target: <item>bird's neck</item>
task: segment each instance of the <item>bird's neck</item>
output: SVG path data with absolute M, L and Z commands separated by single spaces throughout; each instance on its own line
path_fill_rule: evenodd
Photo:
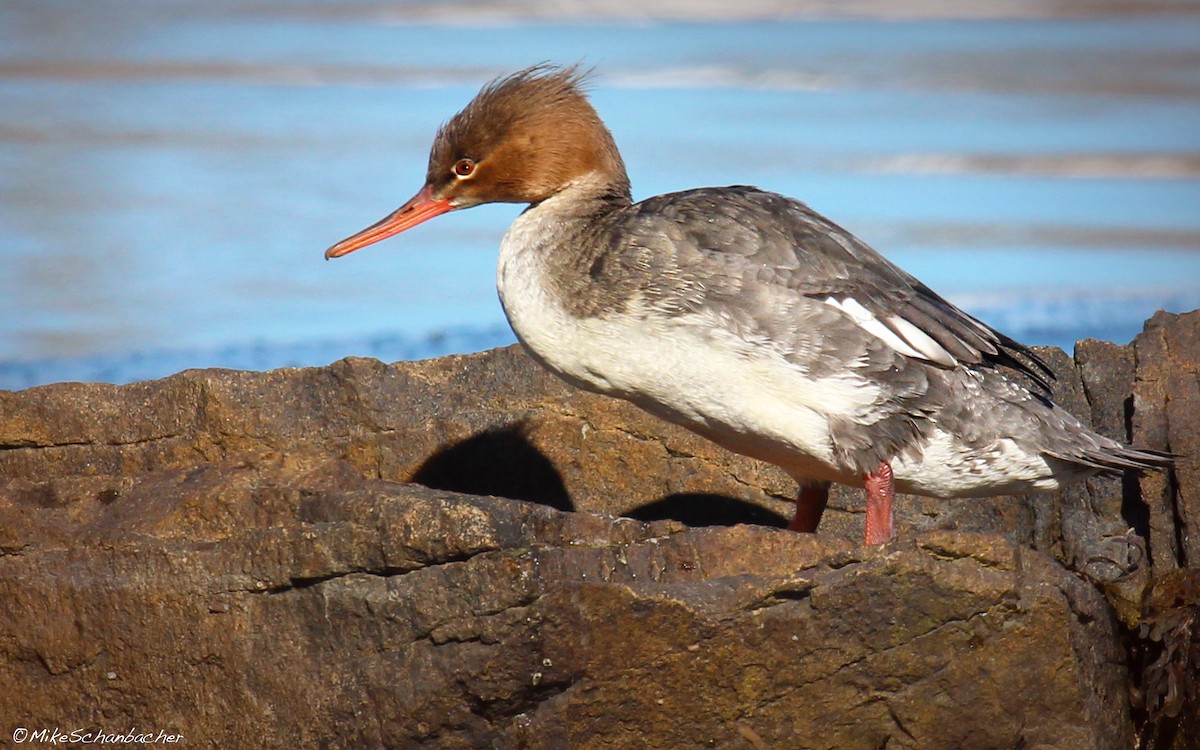
M 631 205 L 632 201 L 630 182 L 623 168 L 607 170 L 598 170 L 585 173 L 570 181 L 548 198 L 531 205 L 531 209 L 540 207 L 544 204 L 551 204 L 551 213 L 576 216 L 585 219 L 612 212 Z
M 602 175 L 588 175 L 570 183 L 551 197 L 530 206 L 512 224 L 501 245 L 497 280 L 501 298 L 516 329 L 521 330 L 521 309 L 541 297 L 546 304 L 569 310 L 574 314 L 594 314 L 593 308 L 606 304 L 606 290 L 596 283 L 596 269 L 600 258 L 613 250 L 613 231 L 632 204 L 627 181 L 615 181 Z

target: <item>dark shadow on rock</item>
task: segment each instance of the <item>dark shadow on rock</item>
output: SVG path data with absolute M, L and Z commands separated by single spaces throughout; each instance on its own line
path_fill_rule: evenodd
M 559 473 L 548 458 L 533 446 L 524 435 L 523 425 L 518 423 L 477 434 L 440 450 L 428 458 L 411 478 L 411 482 L 432 488 L 478 495 L 491 495 L 543 504 L 565 512 L 575 509 Z
M 785 527 L 790 520 L 756 504 L 722 495 L 705 493 L 679 493 L 670 495 L 632 510 L 626 516 L 640 521 L 675 520 L 690 526 L 731 526 L 739 524 L 752 524 L 766 526 Z
M 1140 481 L 1137 472 L 1126 470 L 1122 477 L 1122 502 L 1120 511 L 1123 518 L 1135 532 L 1149 543 L 1150 537 L 1150 507 L 1143 498 Z M 1134 405 L 1134 396 L 1124 398 L 1123 404 L 1127 443 L 1132 439 L 1132 432 Z
M 1121 515 L 1123 519 L 1134 531 L 1137 535 L 1149 541 L 1150 537 L 1150 508 L 1143 499 L 1139 474 L 1134 471 L 1128 470 L 1123 473 L 1122 480 L 1122 494 Z

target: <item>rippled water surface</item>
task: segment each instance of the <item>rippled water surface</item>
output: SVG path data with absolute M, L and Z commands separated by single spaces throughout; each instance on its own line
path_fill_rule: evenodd
M 1126 342 L 1156 308 L 1200 308 L 1200 3 L 1056 3 L 1062 17 L 1045 16 L 1039 3 L 997 2 L 985 17 L 955 18 L 957 3 L 847 3 L 838 19 L 805 12 L 805 4 L 684 4 L 657 17 L 626 4 L 388 3 L 61 2 L 0 4 L 0 389 L 66 379 L 128 381 L 196 366 L 267 367 L 324 363 L 349 354 L 403 359 L 511 342 L 494 290 L 495 248 L 519 206 L 490 206 L 453 214 L 334 263 L 322 261 L 324 247 L 389 212 L 421 186 L 431 134 L 489 78 L 545 59 L 594 65 L 593 100 L 620 143 L 638 197 L 700 185 L 750 183 L 798 197 L 850 229 L 954 301 L 1028 343 L 1062 345 L 1087 336 Z

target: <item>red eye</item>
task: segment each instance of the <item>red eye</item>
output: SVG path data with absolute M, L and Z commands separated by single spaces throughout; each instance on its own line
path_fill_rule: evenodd
M 464 158 L 457 161 L 453 168 L 455 175 L 462 177 L 467 177 L 474 173 L 476 165 L 473 160 Z

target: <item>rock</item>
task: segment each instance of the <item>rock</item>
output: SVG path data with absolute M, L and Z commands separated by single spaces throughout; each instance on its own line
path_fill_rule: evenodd
M 729 453 L 621 402 L 571 390 L 516 349 L 396 365 L 351 358 L 323 368 L 266 372 L 194 371 L 131 386 L 61 384 L 0 394 L 0 644 L 1 713 L 28 726 L 155 727 L 203 744 L 431 747 L 1132 747 L 1183 748 L 1181 727 L 1197 726 L 1194 700 L 1168 701 L 1186 681 L 1194 600 L 1144 594 L 1170 588 L 1163 577 L 1195 563 L 1200 313 L 1156 316 L 1131 347 L 1081 341 L 1074 361 L 1056 349 L 1042 352 L 1059 375 L 1058 400 L 1111 436 L 1183 455 L 1175 479 L 1099 479 L 1055 495 L 962 500 L 900 499 L 900 540 L 881 549 L 862 549 L 862 493 L 840 490 L 817 537 L 783 533 L 795 487 L 779 470 Z M 1133 712 L 1124 685 L 1131 679 L 1140 701 Z M 1135 672 L 1127 673 L 1124 643 L 1133 644 Z
M 535 365 L 517 346 L 479 354 L 388 366 L 374 360 L 346 359 L 325 368 L 276 370 L 271 372 L 189 371 L 158 381 L 120 387 L 92 384 L 57 384 L 14 393 L 0 391 L 0 475 L 34 480 L 73 474 L 127 474 L 204 465 L 212 461 L 269 451 L 313 450 L 343 459 L 366 476 L 397 481 L 419 480 L 437 488 L 507 494 L 560 507 L 629 514 L 684 494 L 700 491 L 731 498 L 730 512 L 714 520 L 785 520 L 771 511 L 790 513 L 791 481 L 775 469 L 725 452 L 686 431 L 660 422 L 627 403 L 580 392 L 565 385 Z
M 136 481 L 97 475 L 10 484 L 0 507 L 0 597 L 0 678 L 6 686 L 4 714 L 27 726 L 164 729 L 191 744 L 250 746 L 533 748 L 590 747 L 1055 747 L 1128 748 L 1133 736 L 1114 622 L 1098 592 L 1054 562 L 996 536 L 927 531 L 884 548 L 864 549 L 842 541 L 755 526 L 688 528 L 674 521 L 638 522 L 362 478 L 334 458 L 276 453 L 199 468 L 146 473 Z
M 1132 343 L 1137 364 L 1137 378 L 1134 389 L 1133 438 L 1140 445 L 1179 454 L 1173 476 L 1148 475 L 1140 480 L 1141 490 L 1149 505 L 1149 546 L 1154 565 L 1162 569 L 1200 565 L 1200 477 L 1200 366 L 1200 310 L 1180 316 L 1160 311 L 1147 322 L 1145 329 Z
M 1130 663 L 1138 670 L 1139 679 L 1134 694 L 1134 704 L 1148 718 L 1139 747 L 1196 747 L 1200 742 L 1200 712 L 1194 709 L 1200 699 L 1200 568 L 1172 570 L 1158 577 L 1147 592 L 1139 640 L 1133 644 Z

